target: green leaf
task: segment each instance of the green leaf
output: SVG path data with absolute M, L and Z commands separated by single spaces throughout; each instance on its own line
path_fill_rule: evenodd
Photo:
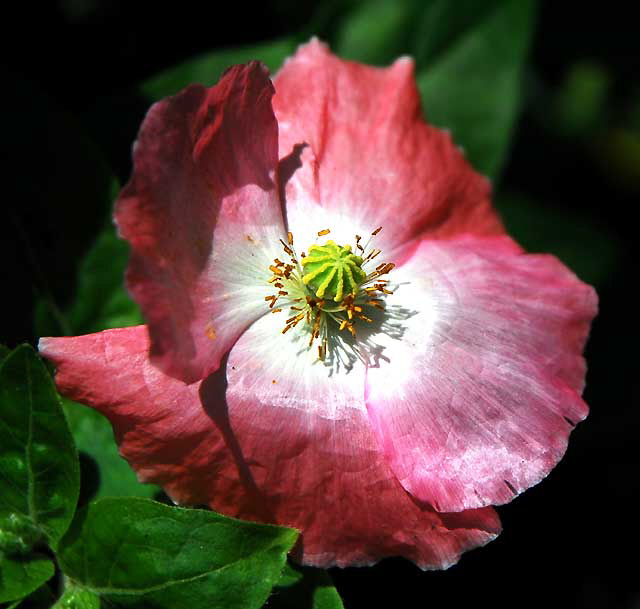
M 125 460 L 120 456 L 110 423 L 103 415 L 93 409 L 78 403 L 63 398 L 63 407 L 73 434 L 78 450 L 90 456 L 97 464 L 99 477 L 96 498 L 111 496 L 132 496 L 153 497 L 160 489 L 156 485 L 139 483 L 134 472 Z
M 219 50 L 194 58 L 164 71 L 140 85 L 140 92 L 150 100 L 157 100 L 176 93 L 189 84 L 198 83 L 209 86 L 215 83 L 226 69 L 234 64 L 243 63 L 253 60 L 260 60 L 268 66 L 272 73 L 278 69 L 285 58 L 295 50 L 296 44 L 295 40 L 290 37 L 252 46 L 234 48 Z
M 79 267 L 74 301 L 65 313 L 69 334 L 81 334 L 97 332 L 105 329 L 135 325 L 144 322 L 138 306 L 130 297 L 124 286 L 124 276 L 128 258 L 128 245 L 116 235 L 115 227 L 110 223 L 101 233 Z M 63 406 L 79 451 L 88 455 L 97 463 L 99 476 L 98 497 L 113 495 L 133 495 L 151 497 L 160 490 L 157 486 L 140 484 L 131 468 L 119 454 L 111 426 L 107 419 L 92 409 L 63 398 Z M 117 194 L 118 184 L 114 181 L 111 188 L 113 197 Z
M 44 365 L 30 346 L 24 344 L 15 350 L 0 363 L 0 443 L 3 449 L 0 459 L 0 522 L 9 522 L 11 518 L 27 516 L 54 548 L 69 526 L 76 506 L 79 487 L 79 468 L 76 450 L 53 383 Z
M 74 584 L 87 589 L 105 601 L 105 605 L 130 608 L 170 608 L 209 609 L 213 607 L 248 609 L 260 607 L 279 577 L 286 559 L 286 555 L 297 539 L 297 532 L 287 528 L 237 521 L 208 511 L 170 507 L 142 498 L 102 499 L 81 510 L 68 533 L 62 541 L 58 555 L 61 567 Z
M 73 586 L 69 586 L 65 591 L 61 597 L 51 609 L 100 609 L 101 604 L 99 596 L 84 588 Z
M 0 602 L 12 601 L 23 598 L 30 594 L 53 576 L 55 569 L 53 562 L 47 557 L 37 555 L 21 558 L 10 558 L 0 553 Z
M 50 607 L 55 603 L 57 596 L 52 591 L 48 584 L 44 584 L 38 588 L 27 596 L 22 598 L 3 608 L 4 609 L 42 609 L 46 607 Z M 55 579 L 49 583 L 56 584 Z
M 77 271 L 75 294 L 72 304 L 62 312 L 52 310 L 51 303 L 42 298 L 39 302 L 36 311 L 36 326 L 41 335 L 60 334 L 76 335 L 95 332 L 110 328 L 130 326 L 144 322 L 139 308 L 129 295 L 124 284 L 124 276 L 129 254 L 128 244 L 117 236 L 115 226 L 110 222 L 99 234 L 89 250 L 82 260 Z M 110 188 L 109 200 L 115 199 L 120 187 L 114 178 Z M 64 327 L 56 323 L 55 316 L 63 318 L 65 322 Z
M 495 202 L 508 231 L 528 252 L 546 252 L 554 254 L 583 280 L 597 287 L 601 286 L 611 276 L 620 254 L 619 247 L 615 238 L 597 219 L 579 215 L 532 200 L 523 195 L 508 193 L 503 195 Z
M 412 41 L 412 50 L 415 58 L 422 69 L 438 60 L 439 56 L 458 44 L 464 37 L 469 35 L 477 28 L 502 4 L 505 0 L 458 0 L 453 7 L 450 2 L 439 0 L 431 0 L 426 2 L 420 0 L 416 3 L 422 7 Z
M 344 609 L 342 601 L 327 571 L 316 568 L 287 564 L 284 569 L 280 578 L 274 589 L 273 593 L 264 609 Z
M 533 28 L 534 0 L 394 0 L 375 0 L 359 3 L 344 20 L 335 38 L 334 48 L 338 55 L 354 60 L 385 66 L 403 54 L 415 57 L 418 83 L 429 122 L 452 131 L 454 140 L 465 148 L 468 158 L 479 170 L 495 178 L 500 171 L 520 104 L 521 76 Z
M 0 363 L 11 351 L 9 348 L 2 344 L 0 344 Z
M 66 314 L 73 334 L 80 334 L 97 332 L 105 329 L 135 325 L 143 323 L 142 315 L 137 305 L 128 294 L 124 285 L 124 276 L 129 254 L 129 248 L 126 242 L 116 236 L 115 227 L 111 224 L 102 231 L 81 263 L 78 274 L 76 294 L 72 305 Z M 118 185 L 113 183 L 113 199 L 117 195 Z
M 370 2 L 361 3 L 339 23 L 333 47 L 336 53 L 343 58 L 378 65 L 386 65 L 402 54 L 411 53 L 410 37 L 408 33 L 421 10 L 415 2 L 404 0 L 374 0 Z M 421 6 L 428 5 L 428 1 Z
M 478 20 L 471 26 L 463 29 L 455 14 L 463 13 L 465 8 L 448 0 L 437 0 L 430 5 L 444 28 L 453 23 L 460 35 L 452 39 L 441 33 L 440 41 L 422 51 L 423 59 L 418 65 L 419 73 L 417 78 L 428 120 L 437 126 L 451 130 L 454 140 L 463 147 L 472 165 L 494 179 L 501 169 L 521 100 L 521 83 L 524 64 L 532 35 L 535 0 L 509 0 L 492 4 L 490 12 L 477 12 Z M 436 29 L 437 22 L 434 20 L 428 31 Z

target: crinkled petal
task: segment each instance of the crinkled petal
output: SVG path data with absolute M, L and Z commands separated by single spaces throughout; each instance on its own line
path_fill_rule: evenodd
M 272 103 L 278 120 L 280 158 L 286 160 L 280 174 L 285 187 L 289 226 L 295 226 L 298 242 L 307 244 L 323 226 L 306 226 L 307 232 L 302 232 L 311 209 L 319 206 L 333 217 L 344 217 L 348 233 L 337 238 L 351 242 L 354 229 L 371 231 L 381 224 L 384 228 L 377 246 L 388 252 L 417 236 L 427 233 L 430 238 L 447 237 L 466 232 L 481 235 L 502 234 L 503 228 L 490 204 L 488 180 L 473 171 L 448 134 L 426 124 L 423 119 L 411 58 L 400 58 L 389 68 L 382 69 L 342 60 L 331 54 L 324 44 L 312 39 L 287 61 L 274 80 L 276 92 Z M 292 173 L 297 163 L 302 165 Z
M 198 490 L 209 473 L 209 466 L 224 449 L 224 442 L 202 410 L 199 397 L 199 382 L 189 385 L 164 373 L 149 361 L 149 343 L 147 326 L 134 326 L 74 337 L 42 338 L 39 345 L 40 353 L 56 366 L 55 382 L 60 393 L 73 400 L 93 407 L 106 416 L 112 424 L 120 451 L 136 471 L 141 482 L 152 482 L 163 486 L 171 496 L 179 500 L 205 503 L 207 493 Z M 224 368 L 211 376 L 224 378 Z
M 330 380 L 322 368 L 308 370 L 294 342 L 283 341 L 276 316 L 266 316 L 253 325 L 234 348 L 227 364 L 230 382 L 226 392 L 223 368 L 198 384 L 187 385 L 159 371 L 147 358 L 149 344 L 145 327 L 127 328 L 73 338 L 48 338 L 41 341 L 41 352 L 57 366 L 56 382 L 62 394 L 97 408 L 112 420 L 121 452 L 144 481 L 162 484 L 173 499 L 186 504 L 206 503 L 230 516 L 294 526 L 304 534 L 296 557 L 304 563 L 321 566 L 367 564 L 389 555 L 403 555 L 425 568 L 441 568 L 453 564 L 462 552 L 490 541 L 499 533 L 500 523 L 494 510 L 489 508 L 442 515 L 412 499 L 391 474 L 369 430 L 362 399 L 362 373 L 354 379 L 343 377 Z
M 209 89 L 196 85 L 154 105 L 146 116 L 134 148 L 134 173 L 119 197 L 115 216 L 121 234 L 133 247 L 126 281 L 133 296 L 141 306 L 150 328 L 152 358 L 165 372 L 191 383 L 218 368 L 220 361 L 244 328 L 264 310 L 262 283 L 269 277 L 268 265 L 278 251 L 275 247 L 283 233 L 282 212 L 273 179 L 277 161 L 277 126 L 271 105 L 273 87 L 265 68 L 257 62 L 229 69 L 217 85 Z
M 307 350 L 308 336 L 296 329 L 283 336 L 281 332 L 283 319 L 270 315 L 255 322 L 233 347 L 229 357 L 226 414 L 235 440 L 257 488 L 261 489 L 274 521 L 291 525 L 303 531 L 302 548 L 305 563 L 325 567 L 370 564 L 385 556 L 404 555 L 424 568 L 445 567 L 455 562 L 464 550 L 487 542 L 497 533 L 499 525 L 495 512 L 479 510 L 463 514 L 461 520 L 451 520 L 449 515 L 438 514 L 427 506 L 420 507 L 402 488 L 387 465 L 370 430 L 363 398 L 365 368 L 356 366 L 349 370 L 322 365 L 315 349 Z
M 523 254 L 509 238 L 467 238 L 455 241 L 422 241 L 407 264 L 393 272 L 397 288 L 389 303 L 391 312 L 395 301 L 405 307 L 402 319 L 402 338 L 379 337 L 385 347 L 378 367 L 370 367 L 367 374 L 367 406 L 373 431 L 400 482 L 407 491 L 445 512 L 504 503 L 546 476 L 564 454 L 571 428 L 587 415 L 587 407 L 581 399 L 585 370 L 582 351 L 597 304 L 594 290 L 581 282 L 553 256 Z

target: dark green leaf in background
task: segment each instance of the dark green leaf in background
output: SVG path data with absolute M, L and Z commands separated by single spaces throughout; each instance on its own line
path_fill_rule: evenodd
M 76 450 L 53 383 L 44 365 L 30 346 L 24 344 L 15 350 L 0 363 L 0 443 L 3 449 L 0 459 L 0 526 L 6 531 L 12 519 L 26 517 L 54 548 L 70 524 L 77 502 L 79 485 L 79 468 Z
M 605 281 L 612 276 L 620 252 L 616 241 L 606 228 L 600 225 L 595 219 L 559 210 L 550 203 L 544 203 L 532 200 L 527 196 L 511 193 L 500 195 L 496 204 L 508 232 L 529 252 L 554 254 L 584 281 L 598 287 L 602 287 Z
M 523 69 L 532 34 L 535 4 L 534 0 L 509 0 L 492 4 L 492 9 L 486 13 L 476 10 L 477 20 L 467 28 L 461 30 L 458 14 L 464 12 L 465 6 L 476 3 L 468 1 L 462 3 L 438 0 L 430 5 L 439 17 L 426 31 L 426 35 L 437 26 L 445 28 L 451 24 L 459 34 L 456 38 L 447 40 L 447 45 L 436 53 L 437 45 L 431 50 L 432 60 L 427 51 L 423 60 L 418 63 L 418 81 L 428 121 L 437 126 L 451 130 L 454 140 L 464 148 L 467 157 L 477 169 L 492 178 L 496 178 L 503 164 L 520 104 Z
M 285 58 L 295 50 L 296 42 L 292 39 L 281 39 L 267 43 L 251 46 L 220 50 L 215 51 L 190 60 L 167 70 L 159 74 L 140 85 L 140 92 L 150 100 L 157 100 L 176 93 L 189 84 L 197 83 L 210 86 L 217 82 L 224 71 L 232 65 L 246 62 L 257 59 L 265 63 L 272 73 L 278 69 Z
M 70 530 L 61 543 L 59 557 L 62 569 L 75 585 L 86 589 L 99 596 L 109 606 L 146 609 L 161 608 L 209 609 L 213 607 L 248 609 L 261 607 L 280 575 L 288 552 L 297 539 L 297 532 L 291 529 L 239 521 L 207 511 L 170 507 L 142 498 L 101 499 L 79 512 Z
M 36 310 L 35 321 L 36 330 L 40 336 L 65 334 L 70 335 L 80 335 L 117 327 L 131 326 L 143 323 L 142 316 L 138 306 L 130 297 L 124 285 L 124 275 L 128 259 L 129 248 L 125 241 L 117 237 L 115 226 L 110 222 L 98 235 L 92 246 L 82 259 L 78 267 L 74 298 L 71 305 L 62 311 L 57 311 L 57 316 L 64 319 L 64 327 L 57 324 L 50 303 L 44 299 L 39 300 Z M 120 187 L 114 179 L 111 186 L 109 198 L 114 201 Z
M 403 54 L 412 54 L 411 34 L 412 26 L 429 2 L 422 2 L 420 7 L 415 0 L 375 0 L 371 2 L 361 3 L 338 24 L 332 45 L 335 53 L 343 58 L 376 65 L 387 65 Z
M 70 334 L 76 335 L 97 332 L 105 329 L 135 325 L 143 322 L 139 307 L 130 297 L 124 285 L 124 275 L 128 258 L 128 245 L 116 235 L 115 226 L 110 223 L 101 233 L 79 266 L 76 285 L 76 294 L 72 304 L 64 313 Z M 131 468 L 119 454 L 111 426 L 105 417 L 91 409 L 63 398 L 63 406 L 78 449 L 93 459 L 98 469 L 92 473 L 100 480 L 86 480 L 83 476 L 83 483 L 90 482 L 97 486 L 97 497 L 113 495 L 131 495 L 151 497 L 159 491 L 157 486 L 140 484 Z M 112 198 L 116 197 L 118 186 L 114 180 L 111 188 Z M 46 307 L 42 306 L 38 309 L 41 315 L 46 315 Z M 42 321 L 38 324 L 41 329 L 46 323 Z
M 96 332 L 106 329 L 136 325 L 144 322 L 138 306 L 130 297 L 124 285 L 124 276 L 129 254 L 128 244 L 116 235 L 115 225 L 109 224 L 98 236 L 79 268 L 76 293 L 73 303 L 67 313 L 67 318 L 74 335 Z M 114 183 L 112 190 L 114 201 L 119 187 Z
M 160 489 L 156 485 L 139 483 L 136 475 L 126 461 L 120 456 L 111 425 L 103 415 L 89 407 L 63 398 L 63 406 L 69 422 L 80 455 L 86 455 L 95 461 L 98 470 L 93 473 L 93 482 L 97 488 L 91 495 L 96 498 L 111 496 L 134 496 L 153 497 Z
M 415 58 L 418 83 L 428 121 L 452 132 L 455 142 L 463 147 L 471 163 L 480 171 L 495 179 L 499 175 L 510 140 L 512 129 L 520 107 L 523 69 L 533 30 L 535 0 L 530 0 L 375 0 L 359 3 L 338 27 L 333 42 L 334 51 L 342 57 L 376 65 L 388 65 L 401 55 L 409 55 Z
M 7 347 L 4 345 L 0 344 L 0 362 L 9 354 L 11 350 Z
M 266 604 L 264 609 L 344 609 L 341 599 L 326 570 L 309 567 L 303 567 L 287 563 L 283 571 L 280 579 L 274 588 L 273 593 Z

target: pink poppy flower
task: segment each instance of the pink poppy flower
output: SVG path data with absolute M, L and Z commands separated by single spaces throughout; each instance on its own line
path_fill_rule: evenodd
M 473 171 L 449 136 L 423 122 L 411 59 L 401 58 L 386 70 L 340 60 L 315 40 L 297 50 L 272 81 L 259 62 L 230 68 L 215 87 L 192 86 L 150 108 L 134 148 L 134 174 L 118 199 L 115 216 L 121 234 L 132 246 L 127 285 L 149 321 L 147 326 L 117 329 L 79 337 L 41 339 L 41 352 L 56 365 L 59 391 L 104 413 L 112 422 L 120 449 L 142 481 L 160 484 L 178 504 L 206 504 L 230 516 L 294 526 L 303 532 L 296 558 L 317 567 L 370 564 L 386 556 L 403 555 L 423 568 L 444 568 L 457 561 L 462 552 L 492 540 L 501 530 L 494 508 L 544 478 L 564 453 L 570 431 L 588 412 L 580 396 L 586 368 L 581 354 L 596 307 L 596 294 L 551 255 L 528 255 L 507 236 L 489 200 L 489 181 Z

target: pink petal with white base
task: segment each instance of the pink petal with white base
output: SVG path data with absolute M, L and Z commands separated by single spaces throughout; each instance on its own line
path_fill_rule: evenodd
M 372 564 L 384 556 L 403 555 L 424 568 L 443 568 L 456 562 L 463 551 L 491 540 L 500 529 L 495 511 L 488 509 L 463 512 L 459 521 L 454 515 L 438 514 L 427 506 L 421 506 L 404 491 L 387 465 L 370 430 L 363 398 L 364 367 L 359 364 L 348 370 L 335 362 L 328 364 L 318 360 L 316 350 L 307 351 L 308 335 L 292 331 L 283 337 L 281 333 L 282 320 L 269 314 L 253 324 L 232 349 L 227 366 L 228 381 L 226 415 L 240 451 L 257 488 L 261 489 L 274 521 L 299 528 L 303 532 L 301 552 L 305 563 L 322 567 Z
M 209 89 L 196 85 L 152 106 L 143 124 L 134 149 L 134 173 L 117 201 L 116 219 L 121 235 L 131 243 L 132 253 L 127 275 L 128 288 L 141 306 L 150 327 L 152 359 L 166 372 L 190 383 L 214 371 L 241 331 L 263 311 L 261 286 L 268 277 L 268 263 L 278 251 L 273 248 L 283 234 L 282 214 L 273 178 L 277 162 L 277 126 L 271 106 L 273 87 L 264 66 L 255 62 L 230 69 L 216 86 Z
M 62 394 L 90 405 L 104 413 L 113 424 L 121 452 L 144 481 L 161 484 L 173 499 L 184 504 L 204 504 L 231 516 L 298 527 L 304 536 L 295 556 L 304 563 L 319 566 L 368 564 L 390 555 L 406 556 L 423 568 L 443 568 L 455 563 L 464 551 L 487 543 L 501 531 L 495 510 L 488 508 L 443 515 L 413 500 L 398 483 L 382 457 L 368 427 L 362 399 L 362 372 L 330 379 L 322 365 L 307 369 L 306 354 L 297 359 L 296 342 L 279 341 L 274 348 L 273 338 L 282 337 L 276 316 L 267 316 L 252 326 L 236 345 L 227 364 L 230 379 L 225 402 L 225 377 L 222 369 L 201 383 L 188 385 L 163 374 L 147 360 L 148 343 L 145 327 L 127 328 L 73 338 L 42 338 L 40 351 L 57 366 L 56 382 Z
M 380 225 L 385 226 L 377 245 L 388 253 L 412 238 L 427 233 L 434 239 L 467 232 L 481 235 L 503 233 L 502 226 L 490 204 L 488 180 L 474 172 L 448 135 L 424 122 L 410 58 L 401 58 L 388 68 L 382 69 L 342 60 L 331 54 L 324 44 L 314 40 L 300 48 L 284 65 L 274 78 L 276 90 L 273 105 L 278 121 L 280 159 L 288 157 L 296 147 L 302 165 L 286 183 L 287 217 L 300 243 L 312 243 L 314 231 L 326 228 L 339 231 L 348 219 L 348 234 L 335 233 L 336 242 L 351 242 L 353 229 L 365 235 Z M 311 226 L 304 232 L 307 217 L 317 206 L 326 211 L 334 221 L 331 226 Z
M 384 349 L 379 367 L 370 367 L 367 374 L 367 405 L 372 428 L 396 476 L 408 492 L 445 512 L 510 502 L 514 495 L 543 479 L 564 454 L 571 428 L 587 415 L 587 407 L 580 397 L 584 381 L 585 366 L 581 354 L 597 304 L 595 293 L 552 256 L 525 255 L 507 238 L 480 239 L 469 238 L 448 242 L 422 242 L 408 263 L 394 271 L 395 294 L 387 300 L 391 308 L 394 301 L 411 310 L 404 323 L 402 340 L 380 337 Z

